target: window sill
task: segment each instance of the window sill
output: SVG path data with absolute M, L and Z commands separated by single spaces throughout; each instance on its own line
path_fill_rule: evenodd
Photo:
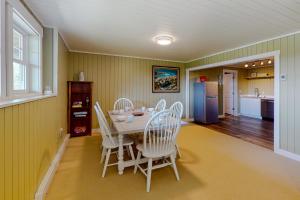
M 29 102 L 43 99 L 57 96 L 57 94 L 53 93 L 54 94 L 41 95 L 31 96 L 15 99 L 5 100 L 1 100 L 0 103 L 0 109 L 3 108 L 12 106 L 25 103 Z

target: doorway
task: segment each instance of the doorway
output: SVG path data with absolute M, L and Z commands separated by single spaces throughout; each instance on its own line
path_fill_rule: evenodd
M 237 82 L 238 76 L 238 71 L 236 70 L 232 70 L 224 69 L 223 72 L 223 115 L 228 114 L 236 116 L 238 115 L 238 90 L 237 92 L 238 84 L 238 80 Z
M 193 93 L 191 81 L 194 77 L 194 73 L 200 70 L 209 69 L 219 67 L 223 67 L 223 70 L 226 65 L 228 70 L 232 70 L 232 65 L 236 65 L 240 63 L 249 63 L 239 67 L 244 69 L 249 68 L 253 68 L 266 64 L 262 60 L 272 58 L 272 63 L 274 71 L 274 75 L 269 76 L 269 72 L 252 72 L 245 74 L 238 70 L 238 80 L 257 80 L 257 83 L 263 79 L 273 79 L 274 90 L 273 99 L 273 104 L 274 121 L 259 121 L 262 120 L 258 118 L 254 119 L 250 117 L 253 122 L 253 126 L 254 128 L 258 126 L 259 122 L 267 122 L 261 124 L 262 131 L 272 131 L 272 137 L 270 137 L 271 146 L 268 147 L 272 149 L 276 152 L 280 149 L 279 146 L 280 135 L 279 132 L 279 110 L 280 100 L 279 95 L 280 89 L 279 85 L 280 77 L 279 71 L 280 72 L 280 51 L 273 51 L 275 52 L 270 52 L 251 56 L 238 58 L 231 60 L 225 61 L 189 68 L 186 71 L 186 117 L 192 120 L 193 118 L 192 112 L 193 108 L 193 101 L 191 98 L 193 95 Z M 248 91 L 254 93 L 249 95 L 244 91 L 246 91 L 244 83 L 236 84 L 234 90 L 236 88 L 239 99 L 237 100 L 233 99 L 233 106 L 235 101 L 238 105 L 236 106 L 237 117 L 233 115 L 234 117 L 230 119 L 230 115 L 227 121 L 224 119 L 224 124 L 228 125 L 228 121 L 232 121 L 236 124 L 244 124 L 246 127 L 250 124 L 248 120 L 250 118 L 244 112 L 240 117 L 239 113 L 241 104 L 241 101 L 245 104 L 244 100 L 241 100 L 241 97 L 250 98 L 254 95 L 258 97 L 252 99 L 255 100 L 261 96 L 264 98 L 269 98 L 265 91 L 261 90 L 257 91 L 257 86 L 254 84 L 250 86 Z M 222 85 L 224 80 L 222 76 L 218 76 L 219 85 Z M 252 110 L 250 104 L 246 103 L 246 108 Z M 225 117 L 225 106 L 223 108 L 218 110 L 222 110 Z M 253 131 L 254 136 L 257 136 L 257 130 Z M 211 125 L 214 126 L 223 125 L 220 123 Z M 224 104 L 224 97 L 222 102 L 218 102 Z M 249 137 L 248 133 L 244 136 Z M 223 92 L 224 87 L 220 90 Z M 226 131 L 227 127 L 223 130 Z M 247 128 L 242 130 L 248 130 Z M 256 61 L 260 61 L 259 63 Z

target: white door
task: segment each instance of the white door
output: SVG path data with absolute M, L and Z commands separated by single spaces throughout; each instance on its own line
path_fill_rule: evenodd
M 224 90 L 223 88 L 224 94 L 223 92 L 224 104 L 224 109 L 225 113 L 229 114 L 234 115 L 234 80 L 234 73 L 230 72 L 225 72 L 223 78 L 224 82 L 223 83 Z

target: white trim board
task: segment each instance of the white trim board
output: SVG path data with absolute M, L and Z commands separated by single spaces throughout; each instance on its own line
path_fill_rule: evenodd
M 274 97 L 275 101 L 274 110 L 274 152 L 278 152 L 280 149 L 279 143 L 280 139 L 280 133 L 279 135 L 280 127 L 279 115 L 280 105 L 280 55 L 280 51 L 278 50 L 279 51 L 274 51 L 250 56 L 238 58 L 230 60 L 214 63 L 201 66 L 198 66 L 186 69 L 186 109 L 185 107 L 186 113 L 186 118 L 189 118 L 189 101 L 190 103 L 189 96 L 190 89 L 189 86 L 189 75 L 191 71 L 195 71 L 203 69 L 212 68 L 222 66 L 230 65 L 238 63 L 243 62 L 260 59 L 271 57 L 274 57 L 274 69 L 275 75 L 274 73 L 275 78 L 274 79 L 275 83 L 274 88 Z
M 68 134 L 67 134 L 64 139 L 51 164 L 41 182 L 35 195 L 35 200 L 43 200 L 46 193 L 54 176 L 60 161 L 67 145 L 69 140 L 70 135 Z
M 298 155 L 294 153 L 292 153 L 282 149 L 279 149 L 274 152 L 285 157 L 292 159 L 296 161 L 299 161 L 300 163 L 300 155 Z
M 178 63 L 186 64 L 186 62 L 182 61 L 172 60 L 156 58 L 145 57 L 133 56 L 126 55 L 114 54 L 105 53 L 97 52 L 82 51 L 78 50 L 74 50 L 70 49 L 69 52 L 77 53 L 90 54 L 98 55 L 109 56 L 121 57 L 128 58 L 142 59 L 147 60 L 162 61 Z

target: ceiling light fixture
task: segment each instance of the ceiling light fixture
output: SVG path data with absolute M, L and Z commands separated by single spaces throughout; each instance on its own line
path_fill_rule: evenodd
M 264 63 L 262 60 L 260 64 L 261 66 L 265 64 Z
M 244 67 L 246 68 L 250 65 L 247 64 L 246 63 Z
M 159 36 L 156 36 L 154 39 L 155 42 L 160 45 L 167 46 L 165 45 L 170 45 L 174 40 L 175 39 L 171 36 L 163 35 Z
M 272 64 L 272 60 L 270 60 L 269 59 L 268 64 Z
M 252 68 L 253 67 L 257 66 L 254 64 L 256 63 L 252 64 Z

